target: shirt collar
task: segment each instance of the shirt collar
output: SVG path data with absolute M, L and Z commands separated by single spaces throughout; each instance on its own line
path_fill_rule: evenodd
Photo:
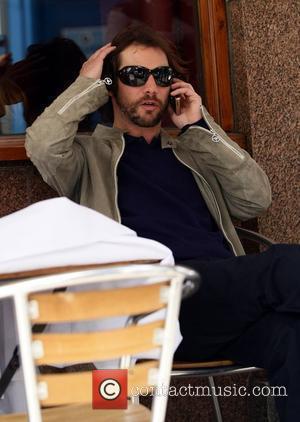
M 161 146 L 161 136 L 160 134 L 153 138 L 150 144 L 148 144 L 144 137 L 136 137 L 129 134 L 128 133 L 124 133 L 124 138 L 126 143 L 128 144 L 137 143 L 145 145 L 147 145 L 150 147 L 154 147 Z

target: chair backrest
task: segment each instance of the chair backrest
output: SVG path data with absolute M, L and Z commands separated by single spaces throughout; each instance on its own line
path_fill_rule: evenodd
M 128 372 L 128 393 L 135 392 L 146 386 L 164 386 L 164 392 L 168 390 L 173 356 L 178 315 L 183 281 L 187 278 L 194 278 L 195 272 L 181 267 L 166 267 L 159 265 L 129 265 L 117 267 L 108 267 L 33 278 L 16 284 L 12 294 L 15 304 L 21 356 L 30 422 L 41 422 L 40 404 L 46 406 L 91 402 L 91 372 L 87 372 L 37 375 L 36 366 L 102 361 L 120 358 L 120 368 L 130 368 L 131 356 L 159 349 L 158 359 L 134 365 Z M 134 317 L 155 312 L 162 310 L 159 319 L 137 325 L 129 324 L 112 329 L 84 331 L 85 322 L 114 317 Z M 80 332 L 52 332 L 32 333 L 32 324 L 58 324 L 67 323 L 83 324 Z M 167 395 L 154 395 L 152 410 L 152 420 L 158 422 L 164 420 L 167 402 Z M 49 289 L 65 287 L 66 291 L 49 293 Z

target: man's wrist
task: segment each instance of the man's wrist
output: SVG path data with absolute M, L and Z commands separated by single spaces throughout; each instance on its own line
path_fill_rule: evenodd
M 209 130 L 209 128 L 205 121 L 203 117 L 202 118 L 193 123 L 184 125 L 181 129 L 180 134 L 180 135 L 187 131 L 191 126 L 199 126 L 204 128 L 208 130 Z

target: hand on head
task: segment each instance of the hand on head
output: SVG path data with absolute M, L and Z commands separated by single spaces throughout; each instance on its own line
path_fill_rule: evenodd
M 106 56 L 113 51 L 116 47 L 117 46 L 112 46 L 110 42 L 96 51 L 83 65 L 80 72 L 80 75 L 83 76 L 91 78 L 98 79 L 101 77 L 103 66 L 103 62 Z

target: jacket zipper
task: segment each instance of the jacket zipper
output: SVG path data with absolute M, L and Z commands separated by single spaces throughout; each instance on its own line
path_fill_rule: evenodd
M 230 144 L 213 129 L 211 125 L 208 121 L 205 115 L 205 112 L 203 112 L 203 107 L 202 110 L 202 117 L 203 115 L 205 121 L 209 127 L 211 129 L 209 130 L 208 130 L 205 128 L 197 126 L 191 126 L 202 130 L 203 130 L 212 135 L 212 141 L 217 143 L 220 142 L 228 148 L 234 153 L 242 160 L 245 158 L 243 154 L 233 146 Z
M 104 84 L 109 85 L 113 84 L 112 83 L 112 80 L 109 78 L 105 78 L 104 80 L 100 80 L 100 79 L 97 80 L 84 90 L 70 99 L 58 112 L 59 115 L 61 115 L 76 101 L 83 96 L 91 91 L 98 86 L 100 86 Z
M 121 217 L 120 212 L 117 201 L 118 193 L 117 173 L 117 167 L 122 156 L 125 148 L 125 142 L 123 134 L 122 137 L 122 149 L 120 154 L 115 165 L 114 172 L 115 193 L 115 205 L 117 213 L 118 219 L 118 221 L 121 225 Z
M 179 158 L 175 151 L 172 149 L 173 152 L 176 157 L 179 161 L 193 172 L 197 174 L 202 181 L 203 179 L 203 181 L 208 188 L 211 194 L 214 201 L 214 203 L 218 213 L 220 226 L 222 232 L 225 238 L 231 246 L 234 253 L 237 257 L 237 253 L 232 242 L 231 242 L 226 233 L 222 223 L 222 219 L 221 212 L 214 194 L 210 186 L 204 177 L 199 173 L 192 168 Z

